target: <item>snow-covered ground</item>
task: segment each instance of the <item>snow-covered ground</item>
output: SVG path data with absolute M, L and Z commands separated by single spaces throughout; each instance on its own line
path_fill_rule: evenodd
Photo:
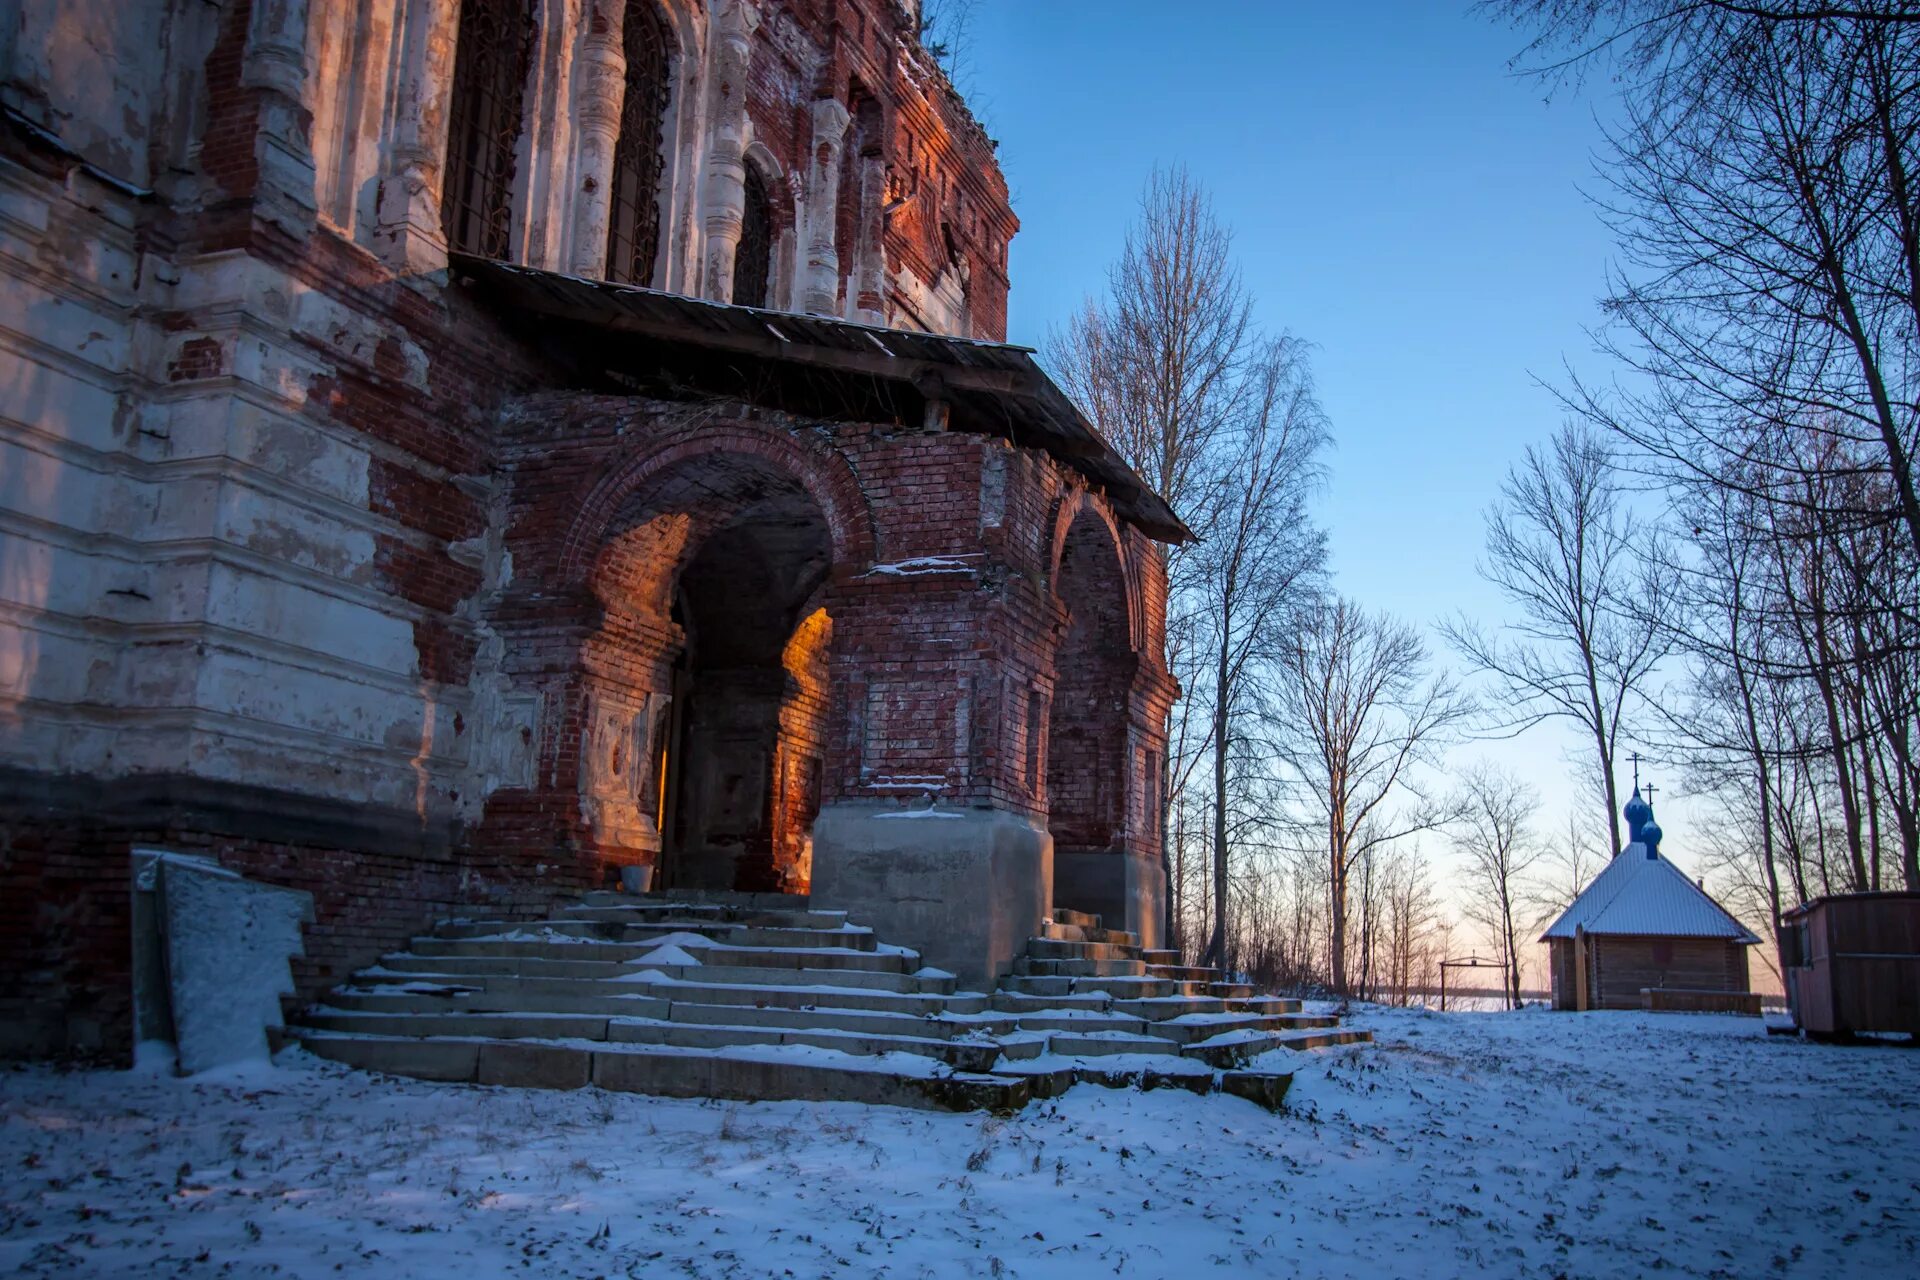
M 375 1079 L 293 1053 L 274 1066 L 203 1083 L 121 1073 L 0 1072 L 0 1275 L 453 1277 L 1190 1277 L 1216 1273 L 1268 1276 L 1915 1276 L 1920 1256 L 1920 1051 L 1882 1046 L 1840 1048 L 1765 1037 L 1759 1019 L 1674 1015 L 1438 1014 L 1360 1009 L 1353 1020 L 1378 1032 L 1377 1045 L 1297 1058 L 1291 1114 L 1270 1115 L 1237 1098 L 1082 1089 L 1008 1119 L 818 1104 L 711 1104 L 602 1093 L 539 1093 Z

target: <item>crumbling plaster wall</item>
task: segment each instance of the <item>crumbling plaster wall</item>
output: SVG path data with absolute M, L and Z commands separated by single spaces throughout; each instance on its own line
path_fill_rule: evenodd
M 592 819 L 581 807 L 578 726 L 527 662 L 579 660 L 578 636 L 564 613 L 509 628 L 538 571 L 508 537 L 514 494 L 497 446 L 498 407 L 540 383 L 545 372 L 448 278 L 439 209 L 459 0 L 163 0 L 113 5 L 0 2 L 0 479 L 0 967 L 11 979 L 0 1005 L 33 1049 L 125 1047 L 126 852 L 136 841 L 199 848 L 250 874 L 314 892 L 319 918 L 296 978 L 309 993 L 399 941 L 433 912 L 488 898 L 516 910 L 599 871 Z M 713 112 L 744 109 L 724 147 L 778 180 L 775 297 L 844 314 L 878 244 L 890 279 L 931 281 L 945 319 L 886 304 L 889 319 L 997 337 L 1004 329 L 1004 248 L 1015 227 L 987 140 L 909 39 L 891 2 L 673 4 L 681 50 L 669 127 L 668 246 L 655 282 L 692 292 L 717 228 Z M 782 716 L 826 757 L 820 778 L 783 774 L 793 805 L 917 794 L 1036 817 L 1045 803 L 1024 751 L 1030 695 L 1047 687 L 1043 592 L 1043 524 L 1073 478 L 1048 459 L 969 436 L 900 440 L 890 427 L 845 428 L 862 503 L 886 512 L 885 550 L 856 538 L 834 573 L 845 606 Z M 570 184 L 584 180 L 579 122 L 600 104 L 563 74 L 591 29 L 585 0 L 545 0 L 546 52 L 517 204 L 519 252 L 555 269 L 582 271 L 601 235 Z M 854 84 L 876 96 L 889 185 L 913 165 L 922 194 L 846 184 L 844 152 L 815 165 L 815 142 L 843 135 Z M 747 93 L 718 93 L 710 52 L 748 39 Z M 960 554 L 976 558 L 923 577 L 871 571 L 885 562 Z M 840 244 L 840 203 L 852 197 L 872 236 Z M 823 425 L 782 422 L 778 430 L 811 439 Z

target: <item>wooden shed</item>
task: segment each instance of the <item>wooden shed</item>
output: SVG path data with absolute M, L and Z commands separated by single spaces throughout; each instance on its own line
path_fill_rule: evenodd
M 1759 1012 L 1758 996 L 1750 991 L 1747 948 L 1761 941 L 1659 852 L 1661 833 L 1637 787 L 1624 812 L 1633 838 L 1541 936 L 1550 948 L 1553 1007 L 1564 1010 L 1657 1008 L 1696 1011 Z
M 1798 1026 L 1812 1035 L 1843 1035 L 1858 1032 L 1904 1032 L 1920 1037 L 1920 892 L 1887 892 L 1818 897 L 1783 916 L 1786 990 Z

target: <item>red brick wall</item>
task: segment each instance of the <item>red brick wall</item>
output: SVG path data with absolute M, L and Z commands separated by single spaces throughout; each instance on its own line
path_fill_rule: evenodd
M 990 138 L 900 20 L 900 8 L 890 0 L 829 0 L 768 6 L 755 38 L 748 103 L 756 138 L 773 152 L 788 174 L 806 176 L 810 166 L 811 127 L 807 105 L 822 97 L 834 97 L 853 110 L 862 97 L 875 106 L 877 137 L 868 139 L 889 169 L 883 202 L 897 207 L 884 221 L 882 244 L 887 271 L 908 270 L 929 283 L 955 264 L 955 252 L 964 264 L 973 336 L 1004 339 L 1008 290 L 1006 247 L 1019 228 Z M 844 287 L 849 287 L 856 245 L 862 124 L 857 117 L 846 133 L 837 242 Z M 818 62 L 798 63 L 785 48 L 782 33 L 797 27 L 822 55 Z M 792 190 L 773 189 L 776 229 L 793 225 Z
M 310 798 L 207 783 L 228 801 L 137 810 L 106 802 L 86 780 L 58 780 L 59 804 L 35 798 L 34 785 L 0 805 L 0 1012 L 25 1029 L 11 1044 L 41 1052 L 129 1050 L 128 851 L 136 842 L 207 850 L 244 874 L 313 891 L 320 916 L 296 975 L 308 998 L 452 910 L 530 910 L 550 894 L 601 883 L 608 870 L 652 851 L 600 840 L 582 812 L 580 788 L 590 693 L 631 697 L 663 688 L 677 643 L 660 566 L 673 540 L 646 522 L 688 503 L 663 486 L 729 455 L 799 483 L 824 523 L 833 560 L 817 598 L 831 625 L 787 665 L 771 800 L 774 873 L 803 884 L 806 818 L 821 801 L 932 790 L 948 803 L 994 804 L 1042 818 L 1045 802 L 1031 774 L 1029 707 L 1052 692 L 1060 610 L 1051 596 L 1061 511 L 1101 501 L 1053 459 L 976 436 L 904 432 L 892 425 L 808 422 L 744 408 L 546 393 L 552 371 L 461 288 L 397 279 L 372 255 L 323 231 L 303 238 L 256 214 L 258 93 L 239 82 L 250 7 L 229 9 L 207 69 L 208 127 L 201 156 L 217 196 L 197 207 L 142 206 L 147 242 L 182 259 L 230 251 L 253 256 L 391 335 L 363 360 L 314 345 L 315 373 L 288 391 L 314 425 L 364 442 L 372 456 L 369 509 L 385 520 L 367 586 L 411 610 L 423 694 L 466 687 L 485 625 L 507 637 L 506 675 L 543 693 L 535 788 L 494 792 L 476 829 L 427 829 L 415 815 L 340 812 L 309 822 Z M 975 332 L 998 337 L 1005 328 L 1005 244 L 1017 228 L 989 140 L 899 28 L 891 0 L 825 0 L 780 6 L 827 54 L 816 75 L 776 47 L 774 18 L 760 25 L 750 106 L 758 136 L 794 174 L 807 169 L 808 102 L 862 85 L 877 101 L 880 148 L 894 175 L 886 198 L 906 200 L 884 226 L 886 264 L 931 278 L 963 257 Z M 182 341 L 170 395 L 231 396 L 230 354 L 185 311 L 155 318 Z M 482 569 L 454 549 L 487 531 L 491 492 L 509 488 L 514 578 L 496 599 L 485 596 Z M 1121 534 L 1146 653 L 1159 653 L 1150 546 L 1133 530 Z M 1154 658 L 1128 688 L 1134 736 L 1158 732 L 1171 691 Z M 896 576 L 872 568 L 918 557 L 956 557 L 937 571 Z M 425 355 L 426 387 L 409 378 L 405 349 Z M 775 188 L 780 217 L 791 219 L 791 194 Z

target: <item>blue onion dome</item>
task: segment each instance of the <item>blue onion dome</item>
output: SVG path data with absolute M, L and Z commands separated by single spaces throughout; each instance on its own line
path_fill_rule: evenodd
M 1652 821 L 1653 814 L 1652 807 L 1642 796 L 1637 785 L 1630 799 L 1624 807 L 1623 814 L 1627 824 L 1628 842 L 1642 840 L 1641 830 L 1644 825 Z
M 1649 860 L 1656 858 L 1658 854 L 1658 849 L 1663 833 L 1659 825 L 1649 817 L 1646 823 L 1641 827 L 1639 836 L 1640 840 L 1646 847 Z

